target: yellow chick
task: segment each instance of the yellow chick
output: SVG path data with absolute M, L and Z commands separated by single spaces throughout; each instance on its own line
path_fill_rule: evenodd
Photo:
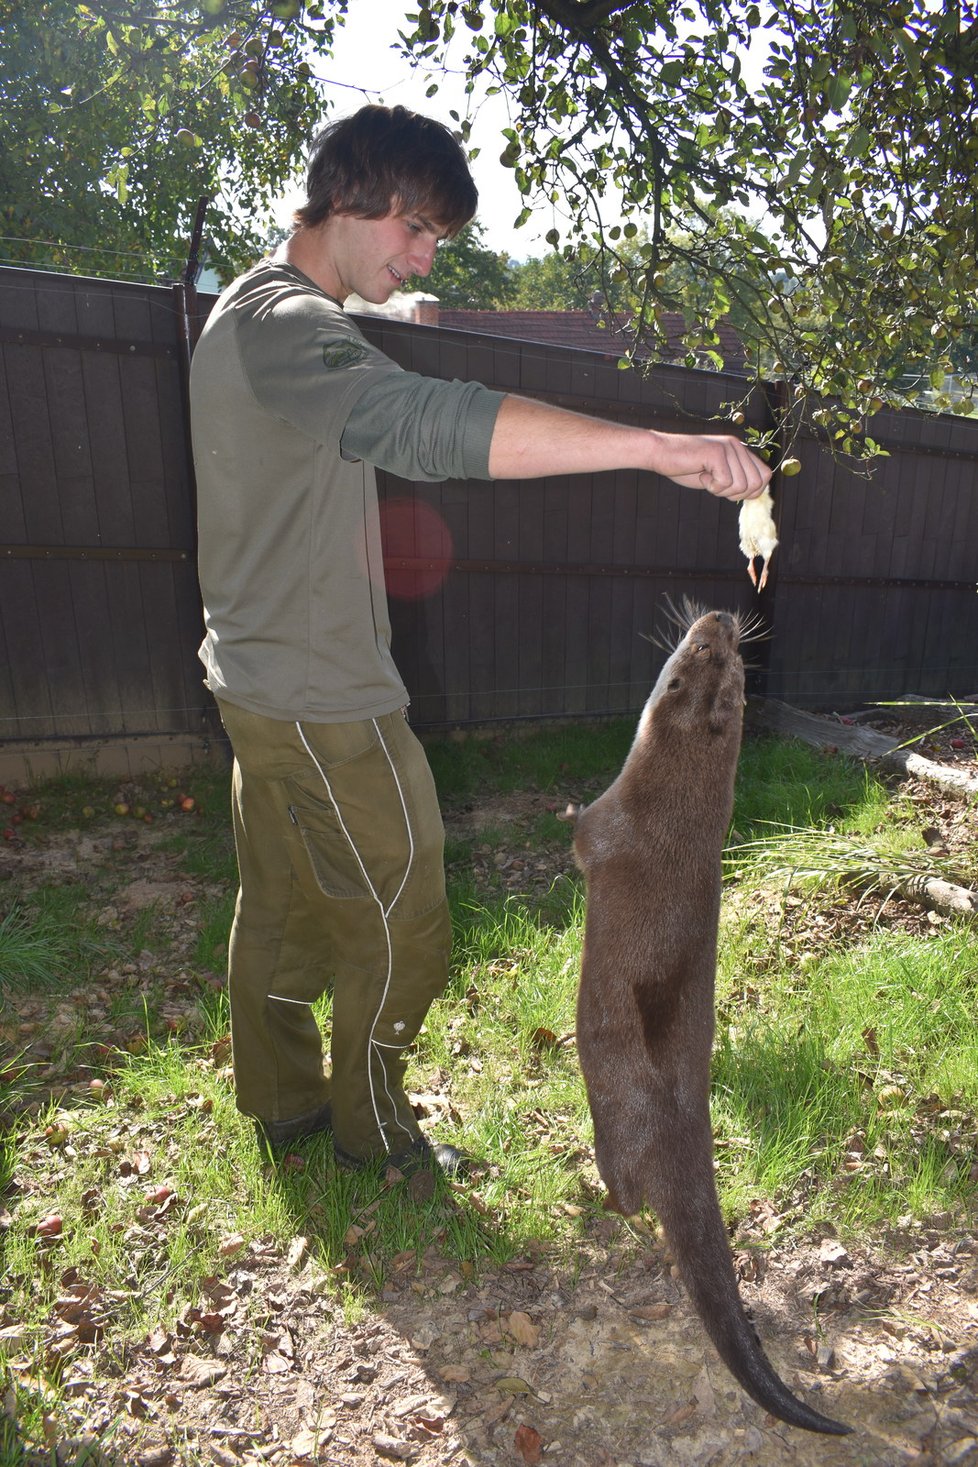
M 772 514 L 773 502 L 770 493 L 766 488 L 759 497 L 742 501 L 739 516 L 740 549 L 747 559 L 750 579 L 758 591 L 763 590 L 767 582 L 769 562 L 778 543 L 777 530 Z M 754 565 L 755 558 L 762 558 L 761 572 L 759 578 Z

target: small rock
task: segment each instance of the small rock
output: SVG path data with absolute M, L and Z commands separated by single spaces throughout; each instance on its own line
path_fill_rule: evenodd
M 298 1236 L 291 1241 L 287 1256 L 287 1266 L 291 1272 L 297 1271 L 306 1260 L 309 1250 L 309 1238 Z
M 819 1368 L 827 1371 L 833 1368 L 835 1361 L 835 1355 L 834 1348 L 826 1344 L 821 1344 L 818 1348 L 816 1357 Z
M 398 1461 L 411 1461 L 417 1454 L 417 1450 L 412 1444 L 381 1434 L 373 1436 L 372 1442 L 375 1449 L 381 1456 Z
M 819 1246 L 819 1256 L 820 1262 L 833 1268 L 852 1267 L 852 1261 L 845 1248 L 840 1242 L 831 1238 L 825 1238 Z

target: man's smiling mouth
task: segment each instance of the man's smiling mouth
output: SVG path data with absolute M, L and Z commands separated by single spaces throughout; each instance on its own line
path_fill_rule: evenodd
M 395 279 L 398 284 L 403 284 L 406 277 L 401 275 L 393 266 L 388 265 L 388 269 Z

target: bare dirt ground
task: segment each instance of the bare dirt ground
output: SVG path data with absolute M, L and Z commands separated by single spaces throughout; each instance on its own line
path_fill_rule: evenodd
M 185 1312 L 175 1330 L 157 1329 L 115 1361 L 77 1348 L 67 1356 L 62 1388 L 78 1433 L 70 1439 L 52 1427 L 51 1462 L 101 1461 L 145 1467 L 184 1463 L 357 1467 L 403 1461 L 422 1467 L 491 1467 L 541 1463 L 564 1467 L 722 1467 L 734 1464 L 810 1467 L 978 1467 L 978 1217 L 935 1218 L 902 1226 L 858 1249 L 829 1236 L 777 1237 L 777 1220 L 759 1205 L 732 1240 L 744 1300 L 774 1366 L 799 1395 L 854 1429 L 846 1439 L 815 1436 L 778 1424 L 746 1398 L 719 1363 L 658 1241 L 610 1217 L 594 1223 L 574 1267 L 556 1263 L 543 1247 L 498 1269 L 466 1270 L 434 1253 L 394 1268 L 363 1319 L 348 1323 L 329 1278 L 301 1234 L 285 1244 L 258 1242 L 228 1252 L 225 1271 L 209 1283 L 206 1306 Z M 175 920 L 196 894 L 155 852 L 151 833 L 139 832 L 127 902 L 171 899 Z M 914 786 L 946 848 L 973 851 L 978 827 L 976 804 Z M 494 842 L 477 854 L 476 865 L 517 889 L 554 880 L 554 859 L 570 862 L 569 851 L 542 862 Z M 51 1330 L 93 1327 L 113 1303 L 94 1282 L 67 1274 Z M 535 814 L 545 803 L 535 796 L 455 814 L 471 828 Z M 893 903 L 881 920 L 921 931 L 935 914 Z M 177 1019 L 194 1001 L 176 979 L 168 1000 Z M 23 1034 L 38 1020 L 37 1001 L 22 999 L 17 1017 Z M 881 917 L 849 907 L 837 916 L 855 930 Z M 4 1313 L 0 1289 L 0 1327 L 8 1349 L 15 1348 L 18 1322 Z M 50 857 L 68 863 L 91 858 L 76 845 Z M 809 916 L 801 906 L 784 917 L 802 933 Z M 391 1181 L 406 1193 L 428 1180 Z
M 595 1245 L 574 1277 L 531 1255 L 470 1283 L 448 1262 L 431 1258 L 421 1272 L 389 1285 L 366 1321 L 347 1327 L 298 1239 L 287 1256 L 256 1244 L 213 1288 L 221 1329 L 149 1338 L 89 1412 L 85 1430 L 97 1438 L 124 1413 L 114 1460 L 155 1467 L 177 1460 L 293 1464 L 318 1462 L 355 1467 L 387 1460 L 439 1467 L 445 1464 L 553 1463 L 573 1467 L 818 1463 L 834 1467 L 972 1464 L 978 1461 L 978 1245 L 970 1238 L 927 1229 L 885 1244 L 877 1254 L 850 1252 L 831 1240 L 760 1254 L 740 1248 L 743 1296 L 779 1370 L 808 1400 L 855 1427 L 847 1439 L 818 1437 L 775 1423 L 744 1397 L 718 1362 L 657 1250 L 626 1263 Z M 819 1339 L 806 1328 L 817 1299 Z

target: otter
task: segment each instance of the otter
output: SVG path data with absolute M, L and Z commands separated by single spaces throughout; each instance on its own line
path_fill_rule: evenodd
M 632 746 L 619 776 L 591 805 L 566 811 L 574 823 L 574 855 L 586 881 L 586 920 L 576 1019 L 577 1047 L 593 1121 L 597 1169 L 608 1190 L 608 1208 L 630 1216 L 648 1204 L 662 1225 L 692 1303 L 721 1358 L 745 1391 L 773 1416 L 813 1432 L 842 1435 L 852 1429 L 821 1415 L 793 1395 L 771 1366 L 743 1309 L 715 1184 L 709 1094 L 722 850 L 731 817 L 744 707 L 744 670 L 739 648 L 746 631 L 738 617 L 722 611 L 702 612 L 688 602 L 676 618 L 686 633 L 664 665 L 641 716 Z

